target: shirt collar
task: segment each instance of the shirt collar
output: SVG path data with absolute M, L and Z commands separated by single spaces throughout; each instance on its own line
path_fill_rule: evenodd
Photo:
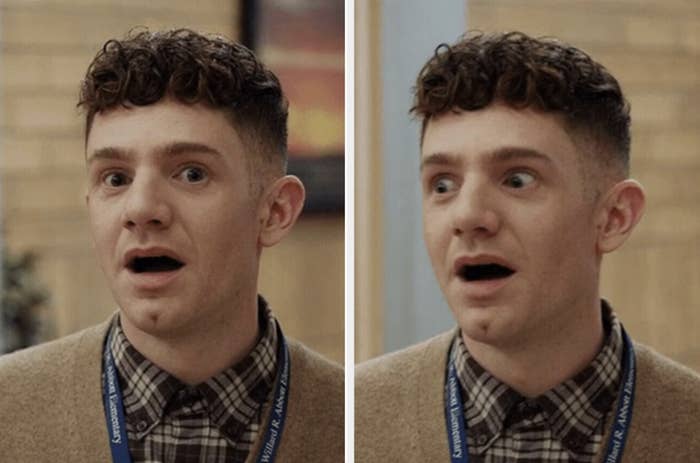
M 554 436 L 570 451 L 577 453 L 585 446 L 611 408 L 617 395 L 621 373 L 623 342 L 620 322 L 606 301 L 602 301 L 602 314 L 606 335 L 603 346 L 591 363 L 573 377 L 533 399 L 527 399 L 504 383 L 495 378 L 471 357 L 458 333 L 452 345 L 451 356 L 455 363 L 463 394 L 469 446 L 481 454 L 492 444 L 510 422 L 537 409 L 543 412 Z
M 277 324 L 266 301 L 259 296 L 258 301 L 261 336 L 253 350 L 242 360 L 204 382 L 194 386 L 189 386 L 157 366 L 136 350 L 126 337 L 117 316 L 112 325 L 113 335 L 110 347 L 118 373 L 123 395 L 127 431 L 138 439 L 145 437 L 162 419 L 172 401 L 203 399 L 211 421 L 234 444 L 241 435 L 257 418 L 273 387 L 276 378 L 278 333 Z

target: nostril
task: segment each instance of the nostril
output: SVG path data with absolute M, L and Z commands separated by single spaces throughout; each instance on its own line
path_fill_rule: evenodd
M 165 205 L 159 205 L 156 207 L 150 208 L 136 209 L 134 208 L 125 210 L 122 216 L 122 223 L 124 227 L 128 229 L 141 228 L 161 228 L 169 226 L 171 218 L 171 214 L 170 207 Z
M 144 226 L 156 227 L 160 227 L 164 226 L 164 222 L 159 219 L 150 219 L 144 223 Z M 137 222 L 133 220 L 130 219 L 125 222 L 125 227 L 128 228 L 134 228 L 138 226 Z

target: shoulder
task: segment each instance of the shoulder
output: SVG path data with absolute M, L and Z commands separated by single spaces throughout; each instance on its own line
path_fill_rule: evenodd
M 288 340 L 290 355 L 290 400 L 303 405 L 305 414 L 320 414 L 324 417 L 316 416 L 315 419 L 332 419 L 336 417 L 343 421 L 344 405 L 344 370 L 340 365 L 327 359 L 298 341 Z
M 382 390 L 395 390 L 397 386 L 407 387 L 409 378 L 417 378 L 423 373 L 425 364 L 440 364 L 444 367 L 450 343 L 454 337 L 455 331 L 451 330 L 419 343 L 356 365 L 355 372 L 356 392 L 360 395 Z
M 451 330 L 420 343 L 357 365 L 355 372 L 355 409 L 358 422 L 372 422 L 381 417 L 389 410 L 414 410 L 422 396 L 440 391 L 443 384 L 445 368 L 450 344 L 455 335 L 456 330 Z
M 637 382 L 640 390 L 651 398 L 667 401 L 671 404 L 675 402 L 677 407 L 682 406 L 688 410 L 694 409 L 700 414 L 700 374 L 662 355 L 650 348 L 641 344 L 635 343 L 635 351 L 637 359 Z
M 342 392 L 344 387 L 344 372 L 342 367 L 338 364 L 329 360 L 298 341 L 292 340 L 288 340 L 291 363 L 291 376 L 299 379 L 300 387 L 307 388 L 320 388 L 324 390 L 333 390 Z M 296 379 L 292 379 L 293 383 Z
M 327 462 L 338 461 L 338 456 L 342 455 L 344 446 L 344 372 L 341 366 L 325 358 L 297 341 L 287 339 L 290 356 L 290 373 L 289 398 L 286 424 L 279 456 L 279 461 L 310 461 Z
M 73 364 L 74 358 L 72 354 L 86 347 L 100 344 L 107 326 L 103 323 L 59 339 L 4 355 L 0 357 L 0 385 L 6 386 L 14 382 L 36 384 L 38 377 L 51 377 L 54 372 L 66 371 Z
M 655 455 L 659 452 L 663 453 L 672 451 L 681 461 L 691 461 L 682 457 L 700 453 L 700 443 L 696 434 L 700 426 L 700 375 L 643 345 L 634 343 L 637 362 L 635 397 L 630 438 L 630 447 L 640 455 Z
M 406 461 L 442 461 L 444 456 L 441 446 L 444 431 L 443 400 L 444 380 L 449 348 L 457 330 L 451 330 L 426 341 L 357 365 L 355 372 L 355 424 L 356 462 L 394 461 L 399 454 L 405 454 Z
M 100 325 L 60 339 L 0 357 L 0 389 L 3 393 L 0 399 L 0 416 L 13 418 L 9 420 L 0 420 L 0 433 L 3 437 L 3 452 L 14 461 L 47 461 L 49 455 L 62 455 L 72 460 L 74 453 L 80 450 L 75 440 L 78 430 L 88 428 L 93 435 L 97 435 L 92 425 L 96 421 L 89 418 L 103 412 L 99 408 L 100 399 L 99 378 L 102 338 L 107 325 Z M 82 409 L 81 421 L 76 420 L 75 411 L 80 406 L 89 408 L 95 404 L 98 411 Z M 82 446 L 88 447 L 83 441 Z

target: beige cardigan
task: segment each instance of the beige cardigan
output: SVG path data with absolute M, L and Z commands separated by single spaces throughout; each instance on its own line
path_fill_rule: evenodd
M 101 393 L 101 355 L 108 322 L 65 338 L 12 354 L 0 357 L 0 463 L 112 462 Z M 343 460 L 344 448 L 344 382 L 342 369 L 314 353 L 299 343 L 290 340 L 290 393 L 285 425 L 277 455 L 276 462 L 338 462 Z M 254 461 L 258 449 L 247 460 Z
M 359 463 L 378 462 L 450 462 L 444 407 L 444 384 L 448 350 L 456 331 L 452 330 L 415 346 L 363 363 L 356 368 L 355 401 L 355 461 Z M 637 363 L 637 381 L 631 426 L 622 461 L 638 463 L 700 462 L 700 376 L 641 345 L 635 344 Z M 603 456 L 599 454 L 598 461 L 602 461 Z M 610 422 L 605 429 L 610 431 Z

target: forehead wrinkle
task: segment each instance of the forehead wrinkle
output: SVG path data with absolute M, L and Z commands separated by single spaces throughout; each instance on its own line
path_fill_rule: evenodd
M 531 148 L 515 147 L 505 146 L 484 153 L 483 157 L 476 161 L 487 163 L 504 163 L 516 160 L 534 160 L 550 164 L 554 163 L 551 156 Z M 420 167 L 421 171 L 427 166 L 432 165 L 455 165 L 459 164 L 463 161 L 463 157 L 455 153 L 437 152 L 424 157 L 421 161 Z
M 167 144 L 164 146 L 156 150 L 156 152 L 161 153 L 166 156 L 178 156 L 188 154 L 194 154 L 194 153 L 211 155 L 215 157 L 222 158 L 222 153 L 214 148 L 203 143 L 180 141 L 176 141 Z
M 427 167 L 433 165 L 441 166 L 448 165 L 454 165 L 460 163 L 460 159 L 459 155 L 452 153 L 441 152 L 437 152 L 426 156 L 421 159 L 420 166 L 420 171 L 422 171 Z
M 107 146 L 95 150 L 87 156 L 87 164 L 88 166 L 97 161 L 102 160 L 114 160 L 127 161 L 132 159 L 136 156 L 133 150 L 119 148 L 117 147 Z
M 191 154 L 204 154 L 219 158 L 223 156 L 218 150 L 203 143 L 177 141 L 168 143 L 154 150 L 155 154 L 160 157 L 176 157 Z M 108 146 L 97 149 L 89 155 L 87 161 L 89 165 L 95 161 L 100 160 L 112 160 L 129 161 L 133 160 L 136 156 L 135 150 L 111 146 Z
M 506 162 L 514 160 L 536 160 L 551 164 L 553 163 L 552 157 L 535 149 L 519 147 L 511 147 L 507 146 L 499 148 L 487 153 L 486 156 L 487 160 L 493 162 Z

